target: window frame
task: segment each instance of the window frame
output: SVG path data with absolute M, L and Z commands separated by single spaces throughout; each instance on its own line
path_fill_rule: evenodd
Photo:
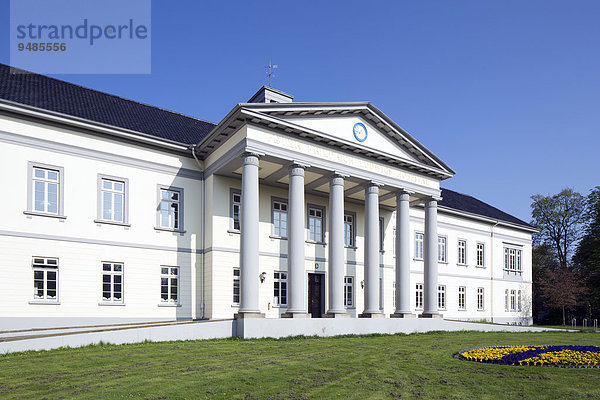
M 503 245 L 503 254 L 504 258 L 503 265 L 503 270 L 504 274 L 509 276 L 512 275 L 516 277 L 523 277 L 523 249 L 519 247 L 507 245 Z
M 60 304 L 59 297 L 59 258 L 55 257 L 44 257 L 34 256 L 31 261 L 32 279 L 34 292 L 32 298 L 29 302 L 29 304 L 52 304 L 56 305 Z M 49 298 L 47 293 L 48 291 L 48 272 L 55 272 L 55 294 L 54 298 Z M 43 297 L 36 297 L 36 291 L 37 293 L 35 272 L 43 272 Z M 49 263 L 50 260 L 55 261 L 55 264 Z M 42 263 L 37 263 L 36 260 L 42 260 Z
M 66 219 L 64 212 L 64 184 L 65 180 L 64 167 L 30 161 L 28 161 L 27 192 L 27 207 L 23 214 L 30 215 L 52 217 L 62 219 Z M 34 204 L 35 198 L 34 182 L 35 178 L 34 173 L 34 168 L 49 170 L 58 172 L 57 207 L 57 213 L 52 213 L 35 210 Z
M 158 230 L 173 232 L 185 233 L 184 224 L 184 189 L 182 188 L 166 185 L 162 185 L 158 184 L 157 187 L 157 208 L 156 225 L 155 229 Z M 179 206 L 178 211 L 178 228 L 174 228 L 166 227 L 161 226 L 161 211 L 160 206 L 163 200 L 161 195 L 162 191 L 178 192 L 179 196 L 179 200 L 177 202 Z
M 230 226 L 229 231 L 233 233 L 240 233 L 241 223 L 241 189 L 230 188 Z M 238 228 L 235 227 L 235 215 L 234 208 L 237 204 L 239 208 L 238 215 Z M 234 201 L 234 196 L 238 195 L 240 199 L 239 203 Z
M 306 208 L 306 228 L 308 236 L 307 242 L 319 244 L 325 244 L 326 215 L 326 210 L 325 206 L 307 203 Z M 321 235 L 320 240 L 312 239 L 310 238 L 311 234 L 310 223 L 311 218 L 320 218 L 318 217 L 310 217 L 310 211 L 312 209 L 320 211 L 322 215 L 321 220 Z
M 97 218 L 93 221 L 97 223 L 125 226 L 130 226 L 129 219 L 129 182 L 128 178 L 119 177 L 103 174 L 97 174 Z M 102 184 L 103 180 L 108 180 L 123 183 L 124 187 L 123 188 L 123 221 L 105 220 L 103 217 L 103 200 L 102 195 L 103 191 Z
M 438 235 L 437 246 L 437 251 L 438 255 L 437 259 L 438 263 L 448 263 L 448 237 L 443 235 Z M 440 253 L 440 245 L 441 247 L 440 239 L 443 239 L 443 247 L 444 251 Z
M 345 211 L 344 214 L 344 243 L 345 247 L 352 248 L 356 248 L 356 214 L 355 212 Z M 346 221 L 346 216 L 348 216 L 352 218 L 351 229 L 352 230 L 350 240 L 351 238 L 351 242 L 350 244 L 346 243 L 346 226 L 348 225 Z
M 160 274 L 161 281 L 160 286 L 160 301 L 159 306 L 180 306 L 181 269 L 179 266 L 161 265 L 160 268 L 161 269 Z M 177 273 L 174 278 L 177 279 L 177 284 L 176 288 L 177 292 L 177 296 L 176 300 L 171 299 L 172 293 L 171 291 L 173 286 L 171 282 L 174 276 L 170 273 L 172 269 L 177 269 Z M 164 300 L 162 297 L 162 279 L 168 279 L 168 289 L 167 293 L 168 299 Z M 169 270 L 167 274 L 164 274 L 162 270 L 166 268 Z
M 271 197 L 271 238 L 286 239 L 288 238 L 289 206 L 288 200 L 283 198 L 275 197 Z M 281 203 L 286 205 L 286 236 L 279 235 L 275 233 L 275 214 L 276 210 L 274 207 L 275 203 Z M 281 225 L 280 227 L 280 234 L 281 232 Z M 281 212 L 281 210 L 276 211 Z
M 288 308 L 288 294 L 289 290 L 288 285 L 288 271 L 274 271 L 273 274 L 273 307 L 280 308 Z M 284 287 L 285 293 L 285 304 L 281 300 L 284 295 L 282 295 L 282 283 L 285 283 L 285 289 Z M 275 289 L 277 288 L 278 294 L 276 298 L 275 294 Z M 285 278 L 281 278 L 282 274 L 285 274 Z M 280 274 L 277 277 L 276 274 Z M 277 299 L 277 301 L 274 300 Z
M 238 307 L 240 306 L 241 296 L 241 269 L 239 268 L 233 268 L 232 295 L 232 305 Z M 236 293 L 236 286 L 237 288 L 237 296 Z M 237 297 L 237 303 L 236 300 L 236 295 Z
M 463 266 L 467 266 L 468 265 L 467 260 L 468 262 L 468 251 L 467 240 L 465 239 L 460 239 L 460 237 L 457 241 L 457 265 Z M 461 250 L 461 243 L 464 243 L 464 246 Z M 461 261 L 461 253 L 462 251 L 463 258 Z
M 422 283 L 416 283 L 415 286 L 415 309 L 418 310 L 422 310 L 424 305 L 424 284 Z
M 384 217 L 379 217 L 379 222 L 378 220 L 379 228 L 379 241 L 380 247 L 379 245 L 379 250 L 381 253 L 385 253 L 385 249 L 384 245 L 385 239 L 385 221 Z
M 101 299 L 98 305 L 114 305 L 118 306 L 121 305 L 125 305 L 124 298 L 124 262 L 105 261 L 101 261 L 100 265 L 101 279 L 100 283 L 101 285 L 101 291 L 100 289 Z M 121 276 L 121 300 L 113 300 L 114 294 L 114 284 L 115 286 L 114 277 L 118 275 Z M 110 285 L 111 295 L 111 299 L 104 298 L 104 275 L 110 275 L 111 277 Z M 104 264 L 111 264 L 111 271 L 104 271 Z M 114 271 L 114 265 L 121 265 L 121 271 Z
M 414 259 L 417 260 L 423 260 L 424 254 L 424 233 L 419 231 L 415 231 L 414 234 L 414 244 L 415 248 Z M 421 236 L 419 240 L 417 237 L 417 234 Z M 420 246 L 418 245 L 420 242 Z
M 477 242 L 476 245 L 476 267 L 485 268 L 485 254 L 486 256 L 485 243 L 483 242 Z M 479 255 L 481 251 L 481 265 L 479 262 L 480 258 Z M 481 250 L 480 248 L 481 245 Z
M 516 289 L 511 289 L 510 292 L 510 302 L 509 304 L 510 308 L 510 312 L 516 312 L 517 310 L 517 301 L 516 294 L 517 296 Z
M 355 308 L 354 297 L 354 276 L 344 276 L 344 307 L 348 309 L 353 309 Z M 349 295 L 348 297 L 348 293 L 349 291 Z
M 480 311 L 484 311 L 485 309 L 485 288 L 483 287 L 478 287 L 477 290 L 477 310 Z
M 437 294 L 437 302 L 438 310 L 446 310 L 447 304 L 447 298 L 446 293 L 447 293 L 446 289 L 446 285 L 438 285 Z
M 458 289 L 458 310 L 460 311 L 464 311 L 467 309 L 466 304 L 466 295 L 467 291 L 466 290 L 466 286 L 459 286 Z

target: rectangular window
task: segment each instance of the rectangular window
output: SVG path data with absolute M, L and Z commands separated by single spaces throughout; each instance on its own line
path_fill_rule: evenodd
M 355 214 L 344 214 L 344 244 L 351 247 L 355 246 Z
M 466 308 L 466 287 L 462 286 L 460 286 L 458 292 L 458 309 L 461 310 L 465 310 Z
M 384 250 L 385 229 L 384 224 L 384 220 L 383 218 L 379 218 L 379 235 L 380 251 L 383 252 Z
M 98 206 L 98 215 L 97 222 L 108 222 L 120 224 L 128 224 L 128 180 L 123 178 L 118 178 L 101 175 L 99 175 Z M 158 210 L 159 214 L 159 225 L 160 223 L 160 214 L 161 210 Z
M 350 308 L 354 307 L 353 297 L 354 293 L 354 277 L 352 276 L 345 276 L 344 279 L 344 303 L 345 307 L 349 307 Z
M 504 247 L 504 273 L 511 275 L 522 275 L 522 266 L 521 262 L 522 258 L 522 251 L 523 250 L 509 247 Z
M 231 190 L 231 207 L 230 216 L 233 222 L 231 228 L 232 230 L 239 231 L 240 229 L 241 201 L 241 192 L 237 190 Z
M 509 291 L 507 288 L 505 291 L 505 311 L 508 312 L 509 310 Z
M 104 302 L 123 303 L 123 263 L 110 263 L 106 262 L 102 264 L 102 301 Z
M 521 312 L 522 310 L 522 305 L 521 307 L 522 302 L 521 301 L 522 292 L 523 291 L 519 290 L 517 292 L 517 311 Z
M 516 292 L 515 290 L 511 290 L 510 293 L 510 311 L 516 311 Z
M 484 310 L 484 288 L 480 287 L 478 288 L 477 289 L 477 309 L 480 311 Z
M 29 162 L 28 169 L 27 211 L 24 213 L 30 213 L 60 217 L 64 218 L 64 212 L 63 208 L 64 200 L 64 168 L 39 163 Z
M 274 272 L 274 304 L 278 306 L 287 306 L 287 272 Z
M 54 302 L 58 302 L 58 259 L 53 258 L 34 257 L 32 261 L 34 284 L 34 300 L 44 300 Z
M 476 258 L 477 256 L 476 265 L 478 267 L 484 267 L 485 265 L 485 244 L 483 243 L 477 243 L 477 253 Z
M 276 200 L 272 201 L 272 209 L 273 231 L 273 235 L 278 237 L 287 238 L 287 212 L 288 206 L 287 202 Z
M 379 309 L 382 310 L 384 309 L 384 282 L 382 277 L 380 277 L 379 280 Z
M 458 240 L 458 259 L 457 263 L 461 265 L 466 265 L 467 263 L 467 244 L 466 240 Z
M 322 208 L 312 207 L 308 207 L 308 220 L 309 236 L 309 240 L 320 243 L 324 242 L 323 232 L 323 228 L 324 224 L 323 221 L 324 211 Z
M 161 302 L 178 304 L 179 286 L 179 267 L 161 267 Z
M 443 310 L 447 309 L 446 308 L 446 286 L 444 285 L 438 285 L 438 309 Z
M 423 233 L 421 233 L 417 232 L 416 234 L 415 232 L 415 259 L 423 259 L 423 240 L 424 236 Z
M 234 268 L 233 271 L 233 304 L 238 305 L 240 302 L 240 269 Z
M 447 239 L 446 237 L 438 236 L 438 261 L 441 262 L 446 262 L 447 258 Z
M 418 309 L 422 309 L 423 307 L 423 284 L 419 284 L 416 284 L 416 308 Z
M 170 187 L 163 187 L 159 186 L 158 226 L 160 228 L 172 230 L 182 231 L 183 229 L 182 217 L 183 213 L 183 189 Z

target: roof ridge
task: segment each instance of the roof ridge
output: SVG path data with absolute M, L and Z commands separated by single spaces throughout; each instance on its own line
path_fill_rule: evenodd
M 24 71 L 25 73 L 35 75 L 51 80 L 86 90 L 102 94 L 111 97 L 116 98 L 141 105 L 147 107 L 153 108 L 173 114 L 188 118 L 202 122 L 211 124 L 216 126 L 216 123 L 205 120 L 178 112 L 164 108 L 158 106 L 152 105 L 128 98 L 114 94 L 91 88 L 78 84 L 46 75 L 26 70 L 2 63 L 0 63 L 1 66 L 5 66 L 11 69 L 15 69 L 20 71 Z

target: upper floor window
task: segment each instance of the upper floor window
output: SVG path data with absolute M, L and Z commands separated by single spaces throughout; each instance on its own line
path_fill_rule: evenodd
M 232 230 L 239 231 L 240 229 L 241 204 L 241 192 L 238 190 L 231 190 L 231 208 L 230 212 L 231 216 L 233 222 L 231 228 Z
M 458 288 L 458 309 L 461 310 L 465 310 L 466 308 L 466 287 L 462 286 Z
M 522 275 L 522 250 L 510 247 L 504 247 L 504 269 L 505 273 L 518 275 Z
M 118 178 L 101 175 L 99 176 L 98 222 L 110 222 L 120 224 L 128 224 L 128 180 L 123 178 Z
M 415 234 L 415 258 L 418 259 L 423 259 L 423 240 L 424 236 L 423 233 L 417 232 Z
M 309 240 L 320 243 L 324 242 L 323 231 L 323 226 L 324 212 L 323 208 L 313 207 L 308 207 L 308 222 L 309 236 Z
M 42 214 L 59 217 L 63 217 L 63 195 L 64 191 L 63 182 L 64 171 L 62 167 L 58 167 L 42 164 L 29 162 L 29 173 L 30 179 L 28 193 L 28 198 L 27 213 Z
M 274 272 L 274 304 L 278 306 L 287 306 L 287 272 Z
M 34 300 L 43 300 L 53 302 L 58 302 L 58 259 L 52 258 L 34 257 L 32 261 L 34 290 Z
M 287 238 L 287 214 L 288 206 L 287 202 L 279 200 L 272 200 L 272 211 L 273 231 L 273 235 L 284 238 Z
M 344 244 L 347 246 L 355 246 L 355 215 L 347 213 L 348 214 L 344 214 Z
M 447 238 L 442 236 L 438 236 L 438 261 L 441 262 L 446 262 L 447 260 Z
M 485 265 L 485 244 L 480 242 L 481 243 L 477 243 L 476 265 L 478 267 L 484 267 Z
M 457 263 L 462 265 L 466 265 L 467 263 L 467 244 L 466 240 L 458 240 L 458 258 Z
M 446 308 L 446 286 L 444 285 L 438 285 L 438 309 L 443 310 L 447 309 Z
M 179 231 L 183 231 L 182 215 L 183 217 L 183 189 L 177 188 L 159 186 L 158 225 L 159 228 Z

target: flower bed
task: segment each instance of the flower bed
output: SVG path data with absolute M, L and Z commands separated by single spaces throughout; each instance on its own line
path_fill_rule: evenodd
M 547 366 L 581 368 L 600 368 L 600 347 L 592 346 L 555 345 L 553 346 L 494 346 L 468 349 L 459 352 L 457 358 L 464 360 L 506 365 L 535 366 Z

